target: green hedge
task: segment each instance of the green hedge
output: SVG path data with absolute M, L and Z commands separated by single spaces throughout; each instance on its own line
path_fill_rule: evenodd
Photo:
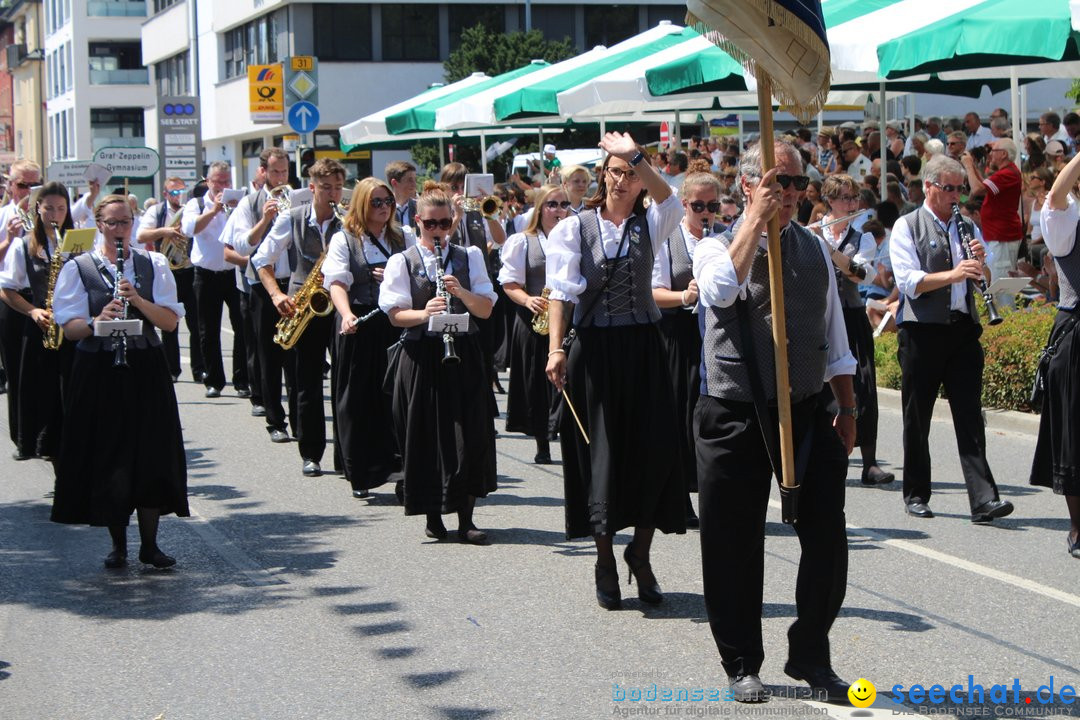
M 1053 306 L 1040 304 L 1012 311 L 1002 310 L 1003 322 L 995 327 L 984 325 L 982 340 L 985 356 L 982 403 L 984 407 L 1032 412 L 1027 402 L 1038 359 L 1048 337 L 1057 311 Z M 897 355 L 897 337 L 895 333 L 887 333 L 876 339 L 875 356 L 878 386 L 900 390 L 901 376 Z

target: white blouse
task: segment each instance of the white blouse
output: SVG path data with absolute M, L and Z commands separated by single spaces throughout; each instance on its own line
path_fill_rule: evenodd
M 384 271 L 384 279 L 380 287 L 379 306 L 387 315 L 392 308 L 413 309 L 412 294 L 407 261 L 404 253 L 398 253 L 389 258 Z M 498 301 L 485 264 L 483 255 L 478 247 L 472 246 L 466 248 L 469 265 L 468 269 L 472 293 L 488 298 L 493 304 Z M 418 243 L 414 246 L 420 251 L 425 271 L 431 279 L 435 277 L 435 255 Z M 461 270 L 457 268 L 444 266 L 446 274 L 457 275 Z M 445 262 L 449 252 L 448 247 L 442 250 L 442 256 Z M 410 248 L 405 252 L 410 253 L 415 252 Z
M 671 265 L 670 244 L 665 240 L 656 254 L 656 259 L 654 263 L 652 278 L 652 287 L 671 290 Z M 679 227 L 685 240 L 686 248 L 692 262 L 693 261 L 699 240 L 689 231 L 684 223 L 680 223 Z M 710 236 L 706 235 L 702 238 Z
M 528 245 L 526 234 L 522 232 L 511 235 L 502 246 L 501 257 L 502 265 L 497 278 L 498 282 L 502 285 L 509 283 L 515 283 L 524 287 L 526 279 Z M 545 234 L 541 231 L 537 233 L 542 249 L 543 247 L 546 253 L 548 240 Z
M 87 322 L 91 320 L 87 292 L 75 263 L 68 261 L 63 267 L 59 275 L 54 292 L 53 311 L 56 322 L 61 326 L 73 319 L 80 318 Z M 170 310 L 179 318 L 185 317 L 185 308 L 177 301 L 176 284 L 166 258 L 160 253 L 138 249 L 133 252 L 149 257 L 153 266 L 153 291 L 154 303 Z M 124 268 L 124 275 L 133 285 L 135 282 L 134 262 L 125 257 Z M 103 261 L 103 265 L 115 281 L 115 265 L 111 263 L 95 250 L 93 255 Z
M 344 230 L 340 230 L 331 237 L 322 269 L 324 277 L 324 287 L 328 290 L 333 282 L 339 282 L 349 289 L 354 281 L 350 268 L 350 250 Z M 375 264 L 388 262 L 389 258 L 366 235 L 362 240 L 362 249 L 366 262 Z M 411 226 L 402 226 L 403 240 L 406 250 L 416 244 L 416 238 Z M 389 251 L 385 229 L 377 238 L 381 245 Z
M 24 237 L 14 238 L 8 249 L 8 256 L 0 273 L 0 288 L 11 290 L 20 291 L 31 287 L 26 267 L 26 254 L 24 250 L 27 241 Z M 39 258 L 45 259 L 44 250 L 39 253 Z M 50 250 L 55 253 L 55 246 Z

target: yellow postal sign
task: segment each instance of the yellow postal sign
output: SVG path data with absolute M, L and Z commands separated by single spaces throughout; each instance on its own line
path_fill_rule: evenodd
M 252 122 L 267 122 L 278 123 L 282 122 L 284 107 L 283 72 L 281 64 L 271 65 L 251 65 L 247 68 L 249 84 L 249 109 Z

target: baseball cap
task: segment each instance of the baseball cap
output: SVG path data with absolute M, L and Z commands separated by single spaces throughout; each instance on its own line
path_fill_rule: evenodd
M 546 144 L 543 149 L 544 154 L 556 154 L 556 149 L 553 144 Z
M 1051 156 L 1063 155 L 1065 151 L 1063 145 L 1060 141 L 1054 140 L 1047 143 L 1044 153 Z

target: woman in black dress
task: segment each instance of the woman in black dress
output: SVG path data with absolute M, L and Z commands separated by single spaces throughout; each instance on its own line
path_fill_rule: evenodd
M 382 389 L 387 363 L 386 349 L 398 339 L 401 332 L 378 307 L 378 296 L 387 260 L 416 243 L 411 228 L 402 228 L 396 219 L 394 197 L 390 188 L 380 179 L 369 177 L 357 184 L 341 231 L 332 236 L 322 270 L 337 313 L 336 352 L 334 366 L 334 401 L 336 408 L 336 437 L 340 438 L 345 478 L 351 483 L 354 498 L 366 498 L 369 489 L 400 478 L 401 456 L 394 436 L 390 398 Z
M 139 561 L 159 568 L 170 567 L 177 562 L 158 548 L 157 533 L 160 514 L 188 515 L 185 453 L 171 375 L 155 328 L 172 331 L 184 313 L 167 260 L 160 253 L 129 249 L 133 216 L 126 197 L 111 194 L 100 201 L 96 211 L 97 226 L 104 239 L 102 246 L 65 264 L 57 282 L 53 314 L 64 330 L 66 342 L 77 343 L 65 405 L 66 414 L 51 519 L 55 522 L 109 527 L 113 548 L 105 560 L 106 568 L 119 568 L 127 563 L 126 527 L 132 512 L 137 511 L 141 543 Z M 117 248 L 123 246 L 124 270 L 117 293 L 127 302 L 127 318 L 141 320 L 142 333 L 122 340 L 95 336 L 95 323 L 123 316 L 122 300 L 115 297 Z
M 545 245 L 550 231 L 570 212 L 570 201 L 560 185 L 546 185 L 537 191 L 534 214 L 524 232 L 511 235 L 502 248 L 502 266 L 498 277 L 508 298 L 515 303 L 514 324 L 511 338 L 509 387 L 506 427 L 507 432 L 519 432 L 535 437 L 536 446 L 535 463 L 542 464 L 551 463 L 549 437 L 554 397 L 553 386 L 547 381 L 546 372 L 548 338 L 533 331 L 533 317 L 547 310 L 548 302 L 541 296 L 545 287 L 546 263 Z
M 623 554 L 643 601 L 655 604 L 664 600 L 648 559 L 654 531 L 685 533 L 685 488 L 679 455 L 668 450 L 678 446 L 681 428 L 659 327 L 660 314 L 652 295 L 652 268 L 661 243 L 675 231 L 684 210 L 672 190 L 645 160 L 645 153 L 628 134 L 607 133 L 599 144 L 609 154 L 603 163 L 597 194 L 588 200 L 584 211 L 559 223 L 548 238 L 546 275 L 551 288 L 548 376 L 559 391 L 567 390 L 567 410 L 574 409 L 584 431 L 578 427 L 573 412 L 564 412 L 561 433 L 568 538 L 593 536 L 597 550 L 595 573 L 597 602 L 610 610 L 622 604 L 613 547 L 614 533 L 633 525 L 635 537 Z M 576 338 L 568 352 L 562 347 L 571 302 Z M 643 205 L 646 193 L 654 200 L 647 210 Z
M 30 318 L 24 325 L 18 377 L 11 390 L 19 395 L 16 402 L 18 418 L 16 458 L 39 457 L 52 460 L 59 454 L 63 414 L 62 394 L 73 357 L 73 343 L 62 341 L 58 349 L 46 349 L 43 344 L 44 333 L 53 325 L 52 311 L 45 310 L 51 264 L 56 258 L 64 231 L 73 228 L 68 191 L 62 183 L 50 182 L 39 191 L 32 213 L 35 220 L 33 232 L 12 242 L 0 281 L 0 295 L 11 309 Z
M 395 428 L 404 459 L 404 502 L 406 515 L 426 515 L 426 536 L 439 540 L 448 537 L 441 514 L 458 513 L 458 539 L 473 544 L 487 544 L 487 536 L 472 523 L 475 499 L 496 490 L 495 428 L 489 405 L 482 399 L 490 394 L 490 384 L 473 317 L 489 318 L 496 297 L 480 249 L 450 244 L 448 238 L 452 222 L 452 202 L 443 185 L 427 182 L 416 207 L 421 235 L 417 244 L 387 260 L 378 303 L 395 327 L 405 329 L 394 383 L 392 405 Z M 452 335 L 428 331 L 429 319 L 448 310 L 470 319 Z M 438 295 L 439 261 L 446 298 Z

